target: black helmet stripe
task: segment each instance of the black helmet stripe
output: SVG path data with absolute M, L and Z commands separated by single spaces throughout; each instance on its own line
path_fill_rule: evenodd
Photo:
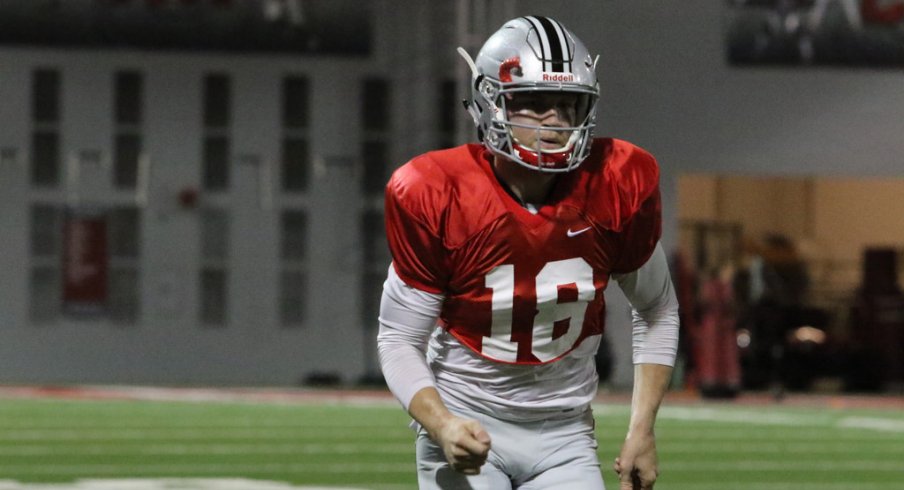
M 537 33 L 541 51 L 540 58 L 543 64 L 543 71 L 549 71 L 550 69 L 547 63 L 547 57 L 546 53 L 550 50 L 548 36 L 545 30 L 536 16 L 525 16 L 524 18 L 533 28 Z
M 574 56 L 572 50 L 572 46 L 569 40 L 567 32 L 563 25 L 556 20 L 547 18 L 554 26 L 558 35 L 562 46 L 562 50 L 565 67 L 565 72 L 572 72 L 573 70 L 572 64 Z
M 550 47 L 550 59 L 552 62 L 552 72 L 564 72 L 564 62 L 569 59 L 568 54 L 568 44 L 560 28 L 555 21 L 546 17 L 537 17 L 537 19 L 542 26 Z

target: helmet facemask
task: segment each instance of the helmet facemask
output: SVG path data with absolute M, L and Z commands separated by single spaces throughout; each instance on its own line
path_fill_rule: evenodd
M 595 111 L 597 95 L 594 91 L 579 87 L 565 87 L 527 86 L 501 83 L 497 89 L 481 90 L 482 94 L 489 95 L 496 94 L 493 100 L 486 98 L 485 103 L 490 109 L 491 121 L 485 127 L 484 142 L 492 152 L 532 169 L 544 172 L 567 172 L 578 166 L 588 155 L 595 121 Z M 544 104 L 543 97 L 566 102 L 569 110 L 564 110 L 557 104 Z M 555 118 L 539 117 L 550 110 L 557 112 Z M 526 97 L 530 100 L 526 105 L 518 101 Z M 554 119 L 555 125 L 544 125 L 550 119 Z M 483 84 L 493 84 L 492 80 L 484 79 Z

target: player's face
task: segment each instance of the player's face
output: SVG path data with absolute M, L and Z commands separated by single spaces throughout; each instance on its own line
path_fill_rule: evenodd
M 508 120 L 513 123 L 531 126 L 544 126 L 554 128 L 570 127 L 575 125 L 578 100 L 578 95 L 559 92 L 521 92 L 511 94 L 506 102 L 506 108 Z M 515 126 L 511 128 L 512 135 L 517 142 L 523 146 L 537 150 L 555 150 L 566 145 L 571 135 L 571 131 L 559 131 L 547 129 L 539 131 L 529 128 Z

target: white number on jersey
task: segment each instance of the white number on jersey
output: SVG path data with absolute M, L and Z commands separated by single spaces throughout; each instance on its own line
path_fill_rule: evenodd
M 595 295 L 592 268 L 582 257 L 548 262 L 536 276 L 533 293 L 536 297 L 537 313 L 533 321 L 531 353 L 542 362 L 546 362 L 562 355 L 573 347 L 580 334 L 586 310 Z M 512 341 L 513 308 L 515 289 L 514 265 L 507 264 L 495 267 L 486 277 L 486 287 L 492 289 L 492 314 L 491 335 L 483 337 L 482 352 L 485 356 L 505 362 L 517 362 L 518 342 Z M 559 303 L 559 287 L 575 286 L 577 290 L 577 302 Z M 559 338 L 553 339 L 555 324 L 562 321 L 568 321 L 567 330 Z

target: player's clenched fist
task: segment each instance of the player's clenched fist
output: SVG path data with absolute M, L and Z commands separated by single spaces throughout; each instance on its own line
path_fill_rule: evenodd
M 479 422 L 452 416 L 446 419 L 436 432 L 435 441 L 443 450 L 447 460 L 453 469 L 464 474 L 472 475 L 480 473 L 480 467 L 486 462 L 490 447 L 490 439 L 489 435 Z
M 622 448 L 620 456 L 616 458 L 613 468 L 619 476 L 620 484 L 620 490 L 652 490 L 658 476 L 658 460 L 654 435 L 650 432 L 637 435 L 629 434 Z

